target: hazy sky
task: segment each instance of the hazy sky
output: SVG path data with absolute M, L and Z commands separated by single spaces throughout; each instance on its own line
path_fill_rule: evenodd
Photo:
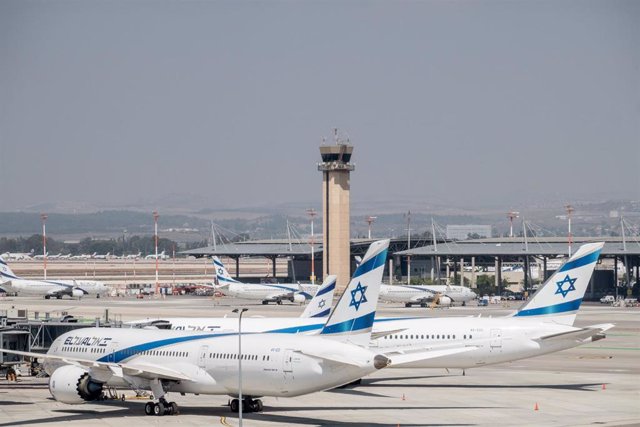
M 516 201 L 555 197 L 568 200 L 589 195 L 640 198 L 640 1 L 255 1 L 0 1 L 0 6 L 0 176 L 3 186 L 0 210 L 9 210 L 43 202 L 76 201 L 109 204 L 158 199 L 173 193 L 188 193 L 219 200 L 222 206 L 308 201 L 320 203 L 319 142 L 338 126 L 354 145 L 353 199 L 361 201 L 410 196 L 423 200 L 448 200 L 466 204 L 488 202 L 513 206 Z

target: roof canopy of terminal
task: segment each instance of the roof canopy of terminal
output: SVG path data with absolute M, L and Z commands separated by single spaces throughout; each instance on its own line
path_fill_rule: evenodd
M 276 241 L 255 241 L 227 244 L 220 244 L 215 247 L 211 246 L 183 251 L 182 254 L 200 257 L 207 257 L 215 255 L 219 256 L 238 257 L 251 257 L 255 256 L 272 257 L 291 257 L 310 256 L 311 250 L 310 244 L 306 243 L 289 243 L 280 240 Z M 313 252 L 317 253 L 322 251 L 321 245 L 316 245 Z
M 568 243 L 567 238 L 544 238 L 532 239 L 525 243 L 521 237 L 517 238 L 503 238 L 481 239 L 441 243 L 436 246 L 431 245 L 395 252 L 395 255 L 404 256 L 427 257 L 437 256 L 466 257 L 474 256 L 478 257 L 487 256 L 520 256 L 524 255 L 535 256 L 553 256 L 564 255 L 568 254 Z M 605 256 L 640 256 L 640 242 L 636 240 L 624 242 L 619 237 L 613 238 L 574 238 L 572 248 L 574 253 L 581 244 L 593 242 L 606 242 L 600 255 Z

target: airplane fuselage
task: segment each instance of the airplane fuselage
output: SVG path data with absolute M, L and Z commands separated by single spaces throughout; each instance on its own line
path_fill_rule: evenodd
M 197 334 L 174 331 L 90 328 L 66 333 L 54 341 L 48 355 L 72 357 L 111 363 L 126 364 L 130 367 L 163 366 L 187 376 L 192 380 L 166 382 L 169 392 L 233 395 L 238 394 L 238 334 Z M 335 387 L 352 381 L 375 371 L 374 361 L 375 353 L 359 347 L 324 338 L 316 337 L 265 334 L 247 335 L 242 334 L 242 348 L 243 394 L 250 396 L 296 396 Z M 151 389 L 151 381 L 139 376 L 129 376 L 126 371 L 120 376 L 116 374 L 98 377 L 98 381 L 117 386 L 136 384 L 137 388 Z M 52 376 L 56 370 L 69 364 L 62 360 L 46 359 L 45 370 Z M 334 355 L 344 355 L 355 364 L 339 363 L 316 355 L 320 353 Z
M 469 351 L 440 358 L 433 358 L 401 365 L 393 364 L 389 367 L 400 368 L 410 367 L 431 368 L 468 368 L 517 360 L 541 355 L 574 347 L 584 343 L 572 339 L 562 340 L 537 340 L 538 337 L 578 330 L 574 327 L 536 319 L 513 317 L 491 318 L 467 317 L 424 318 L 389 318 L 379 317 L 374 320 L 373 334 L 380 337 L 371 341 L 371 348 L 383 353 L 398 350 L 413 350 L 421 348 L 435 350 L 464 347 L 475 347 Z M 243 318 L 243 331 L 257 333 L 300 334 L 314 335 L 322 329 L 324 320 L 311 318 L 253 318 Z M 167 318 L 162 320 L 170 323 L 172 329 L 187 331 L 211 331 L 228 333 L 237 331 L 237 320 L 232 318 Z

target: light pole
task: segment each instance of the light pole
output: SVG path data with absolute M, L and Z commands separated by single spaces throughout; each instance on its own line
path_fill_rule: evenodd
M 311 253 L 311 280 L 312 284 L 315 284 L 315 270 L 314 247 L 315 243 L 314 232 L 314 217 L 318 214 L 312 207 L 306 211 L 310 218 L 311 224 L 311 235 L 310 239 Z
M 159 268 L 158 263 L 158 221 L 159 215 L 157 211 L 153 211 L 154 224 L 155 242 L 155 292 L 154 294 L 155 298 L 158 298 L 159 287 L 158 268 Z
M 572 236 L 571 225 L 572 215 L 575 209 L 570 205 L 566 205 L 565 208 L 567 213 L 568 221 L 568 254 L 570 258 L 572 254 Z
M 368 224 L 368 238 L 370 241 L 371 237 L 371 227 L 373 223 L 377 218 L 376 216 L 368 216 L 365 220 Z
M 49 216 L 45 213 L 41 213 L 40 218 L 41 216 L 43 235 L 43 262 L 44 276 L 44 280 L 48 279 L 47 278 L 47 260 L 46 239 L 46 221 L 48 217 Z
M 408 211 L 407 218 L 407 250 L 411 249 L 410 243 L 411 245 L 411 213 L 412 212 Z M 411 283 L 411 256 L 407 254 L 407 284 L 410 285 Z
M 239 426 L 242 427 L 243 398 L 242 395 L 242 361 L 241 338 L 241 326 L 242 316 L 244 312 L 248 311 L 248 308 L 236 308 L 231 312 L 239 313 L 238 343 L 238 366 L 239 370 L 238 379 L 238 385 L 239 407 Z

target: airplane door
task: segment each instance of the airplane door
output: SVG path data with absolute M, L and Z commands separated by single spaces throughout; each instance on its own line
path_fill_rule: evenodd
M 502 345 L 502 338 L 501 329 L 491 329 L 491 337 L 490 346 L 492 349 L 501 349 Z
M 198 366 L 202 368 L 206 368 L 206 356 L 208 352 L 209 347 L 206 345 L 204 345 L 200 347 L 200 348 L 198 356 Z
M 107 353 L 108 351 L 107 358 L 107 362 L 114 363 L 115 363 L 115 354 L 118 348 L 118 343 L 116 342 L 110 342 L 108 347 L 107 348 Z
M 293 359 L 294 355 L 292 350 L 284 350 L 283 359 L 283 371 L 285 382 L 291 381 L 294 377 L 293 370 Z
M 290 350 L 285 350 L 283 358 L 283 371 L 285 374 L 285 376 L 292 373 L 292 366 L 293 352 Z

